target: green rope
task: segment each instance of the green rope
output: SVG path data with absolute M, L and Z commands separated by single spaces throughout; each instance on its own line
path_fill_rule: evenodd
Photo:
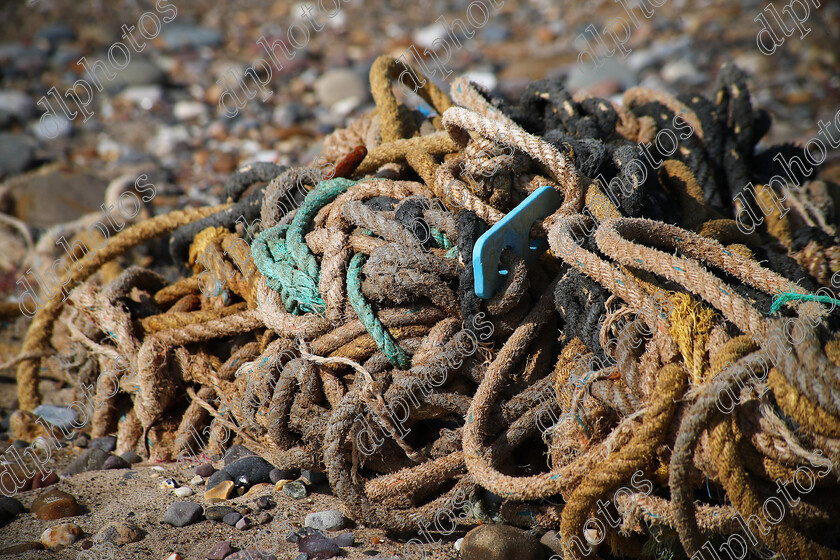
M 287 311 L 297 315 L 306 312 L 322 310 L 325 306 L 319 292 L 317 283 L 309 276 L 297 269 L 294 261 L 286 249 L 286 244 L 285 240 L 289 226 L 283 225 L 270 228 L 260 233 L 252 243 L 251 252 L 255 264 L 265 278 L 268 286 L 280 294 L 283 304 Z
M 361 290 L 361 282 L 362 266 L 367 258 L 364 254 L 356 253 L 349 263 L 347 275 L 347 288 L 348 298 L 354 310 L 367 331 L 380 349 L 394 366 L 402 370 L 408 370 L 411 366 L 411 359 L 393 338 L 384 326 L 375 315 L 372 308 L 365 299 Z
M 429 228 L 431 236 L 438 244 L 442 248 L 447 251 L 444 255 L 445 258 L 458 258 L 459 252 L 456 244 L 453 244 L 443 232 L 434 227 Z
M 327 307 L 319 292 L 320 274 L 320 265 L 305 243 L 304 233 L 310 222 L 320 209 L 348 190 L 356 182 L 340 178 L 320 182 L 313 190 L 309 192 L 294 217 L 290 225 L 275 226 L 260 233 L 252 243 L 251 252 L 255 264 L 266 279 L 266 284 L 281 295 L 282 302 L 287 311 L 296 315 L 308 312 L 323 313 Z
M 317 284 L 320 280 L 320 267 L 316 259 L 305 243 L 304 232 L 319 210 L 334 200 L 357 182 L 342 178 L 336 178 L 321 182 L 308 194 L 292 220 L 286 236 L 286 244 L 289 252 L 300 270 L 315 280 Z
M 434 227 L 429 228 L 431 237 L 437 242 L 439 246 L 445 250 L 451 249 L 454 245 L 443 232 Z
M 770 315 L 778 312 L 782 305 L 788 302 L 797 300 L 806 301 L 816 301 L 822 303 L 840 304 L 840 300 L 824 295 L 818 295 L 800 294 L 789 292 L 775 294 L 770 311 Z

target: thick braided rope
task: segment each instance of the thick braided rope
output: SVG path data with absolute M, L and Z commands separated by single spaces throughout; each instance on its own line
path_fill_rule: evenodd
M 494 121 L 463 108 L 454 107 L 447 110 L 443 116 L 443 124 L 454 140 L 462 147 L 467 146 L 469 131 L 502 144 L 511 146 L 526 153 L 544 165 L 552 174 L 562 188 L 563 202 L 561 209 L 567 212 L 579 212 L 583 204 L 584 194 L 577 171 L 569 160 L 553 146 L 519 128 L 502 122 Z
M 525 477 L 504 476 L 491 466 L 487 458 L 490 454 L 486 446 L 482 441 L 488 429 L 488 414 L 494 400 L 516 363 L 524 356 L 529 344 L 554 311 L 553 294 L 556 279 L 516 330 L 508 339 L 486 372 L 472 400 L 463 433 L 462 447 L 467 468 L 478 483 L 492 492 L 509 499 L 529 500 L 540 499 L 553 495 L 559 494 L 568 483 L 560 473 L 554 472 Z
M 419 149 L 431 155 L 443 155 L 459 151 L 459 147 L 450 137 L 448 133 L 442 131 L 424 136 L 405 139 L 400 139 L 380 145 L 370 151 L 352 175 L 358 177 L 375 171 L 385 164 L 406 159 L 407 154 L 413 150 Z
M 742 358 L 721 372 L 710 382 L 700 386 L 700 390 L 692 404 L 682 417 L 670 461 L 669 477 L 675 526 L 684 548 L 690 555 L 699 550 L 703 542 L 698 530 L 693 499 L 692 483 L 689 476 L 694 464 L 692 458 L 701 435 L 707 428 L 712 420 L 721 413 L 717 406 L 719 395 L 734 386 L 742 384 L 747 378 L 760 368 L 766 367 L 766 354 L 761 350 Z
M 596 233 L 596 239 L 602 251 L 624 264 L 659 273 L 691 290 L 719 309 L 726 318 L 756 338 L 762 344 L 772 343 L 787 346 L 794 342 L 795 353 L 776 350 L 773 356 L 783 374 L 800 390 L 832 414 L 840 414 L 840 368 L 830 362 L 819 344 L 812 329 L 805 327 L 807 332 L 798 341 L 784 330 L 784 321 L 766 319 L 760 315 L 748 301 L 732 291 L 730 287 L 691 260 L 670 255 L 625 240 L 624 236 L 641 239 L 667 246 L 671 245 L 692 256 L 709 261 L 748 284 L 770 293 L 786 292 L 801 293 L 802 289 L 794 283 L 754 262 L 724 249 L 716 241 L 708 240 L 674 226 L 640 219 L 620 219 L 603 224 Z M 818 317 L 822 311 L 815 302 L 808 301 L 801 304 L 801 322 L 806 322 L 811 317 Z
M 723 418 L 712 431 L 710 441 L 721 482 L 734 506 L 744 515 L 749 516 L 757 515 L 760 521 L 762 517 L 762 500 L 755 488 L 755 484 L 740 464 L 738 441 L 732 427 L 735 418 Z M 791 558 L 805 558 L 821 560 L 840 560 L 840 551 L 829 549 L 814 542 L 799 531 L 788 526 L 790 520 L 784 520 L 781 524 L 769 523 L 769 533 L 760 537 L 777 551 Z
M 281 296 L 284 307 L 295 315 L 304 312 L 317 312 L 323 310 L 324 306 L 315 279 L 298 268 L 286 248 L 285 238 L 289 225 L 278 225 L 261 232 L 252 243 L 251 252 L 254 263 L 265 278 L 266 285 L 278 292 Z
M 317 261 L 310 251 L 304 240 L 304 231 L 319 210 L 349 189 L 356 182 L 341 178 L 337 178 L 320 182 L 306 197 L 291 223 L 286 234 L 286 243 L 288 250 L 298 267 L 302 271 L 317 282 L 320 278 L 320 268 Z
M 452 503 L 452 499 L 458 492 L 463 493 L 472 483 L 470 477 L 464 476 L 452 489 L 435 500 L 421 507 L 405 510 L 387 508 L 384 504 L 371 501 L 364 491 L 364 485 L 360 482 L 354 482 L 349 474 L 352 467 L 344 457 L 345 439 L 350 438 L 355 418 L 362 413 L 362 405 L 357 391 L 353 390 L 347 393 L 340 404 L 334 409 L 324 441 L 324 462 L 327 467 L 329 481 L 334 492 L 343 501 L 351 517 L 370 525 L 398 531 L 413 531 L 420 527 L 434 522 L 434 516 L 443 508 Z
M 395 367 L 405 370 L 411 368 L 411 359 L 393 338 L 380 321 L 374 314 L 372 309 L 363 296 L 361 286 L 362 267 L 366 258 L 363 254 L 357 254 L 351 259 L 347 274 L 347 286 L 348 298 L 354 310 L 367 331 L 372 336 L 378 347 L 388 358 Z
M 88 254 L 78 262 L 69 282 L 64 286 L 64 290 L 70 290 L 94 273 L 105 263 L 123 254 L 134 247 L 156 237 L 169 233 L 181 226 L 219 212 L 229 205 L 222 205 L 173 212 L 147 220 L 127 228 L 110 239 L 106 247 L 93 254 Z M 54 324 L 63 306 L 63 300 L 55 298 L 47 301 L 38 312 L 29 327 L 21 349 L 21 354 L 38 353 L 46 350 L 53 331 Z M 20 362 L 17 369 L 18 398 L 20 409 L 31 411 L 40 404 L 41 399 L 38 387 L 38 371 L 41 359 L 27 359 Z
M 768 322 L 748 301 L 736 293 L 727 285 L 693 261 L 634 243 L 626 238 L 637 239 L 673 247 L 695 258 L 710 262 L 756 288 L 776 294 L 780 286 L 787 290 L 802 290 L 798 286 L 777 274 L 762 267 L 755 262 L 728 251 L 715 241 L 703 238 L 684 229 L 647 219 L 623 218 L 602 223 L 594 235 L 599 249 L 622 264 L 654 272 L 680 284 L 719 309 L 726 318 L 743 330 L 760 336 L 766 332 Z
M 665 92 L 639 86 L 628 89 L 623 95 L 622 100 L 623 106 L 631 110 L 635 107 L 655 101 L 667 107 L 675 114 L 683 113 L 686 121 L 690 123 L 698 138 L 702 140 L 704 137 L 704 133 L 701 122 L 697 114 L 691 109 L 683 103 Z
M 587 227 L 591 227 L 591 221 L 582 215 L 562 216 L 559 212 L 548 218 L 546 222 L 553 220 L 548 233 L 549 245 L 554 256 L 563 259 L 566 263 L 582 272 L 625 301 L 633 307 L 641 309 L 651 305 L 647 293 L 636 280 L 619 269 L 613 264 L 582 248 L 578 242 L 579 236 L 573 233 Z
M 499 121 L 510 126 L 518 126 L 513 120 L 498 109 L 492 106 L 477 88 L 475 84 L 465 77 L 458 77 L 450 84 L 450 95 L 455 104 L 477 113 L 487 118 Z
M 261 276 L 257 285 L 257 298 L 258 304 L 257 309 L 264 325 L 275 332 L 279 337 L 292 338 L 302 336 L 307 339 L 314 338 L 323 334 L 330 328 L 330 323 L 327 319 L 316 314 L 309 314 L 298 316 L 288 313 L 284 308 L 279 292 L 268 287 L 266 278 Z
M 656 449 L 666 437 L 667 430 L 677 406 L 677 399 L 681 397 L 686 385 L 686 371 L 678 364 L 670 364 L 663 367 L 658 376 L 658 390 L 645 409 L 642 425 L 629 442 L 607 458 L 605 462 L 587 475 L 571 495 L 563 511 L 560 532 L 569 543 L 572 537 L 581 535 L 587 516 L 599 498 L 603 497 L 607 491 L 627 479 L 638 469 L 645 469 L 654 457 Z M 575 558 L 575 552 L 569 558 Z

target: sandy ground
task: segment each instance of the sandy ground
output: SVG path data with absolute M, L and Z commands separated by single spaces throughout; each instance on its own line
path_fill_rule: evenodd
M 63 479 L 54 487 L 74 495 L 85 513 L 80 516 L 52 521 L 42 521 L 27 513 L 21 514 L 10 524 L 0 530 L 0 545 L 5 546 L 39 540 L 42 532 L 48 527 L 64 522 L 76 522 L 85 532 L 85 536 L 70 547 L 58 552 L 39 550 L 1 556 L 12 560 L 34 560 L 48 557 L 63 560 L 91 558 L 85 554 L 94 553 L 96 560 L 107 558 L 105 549 L 91 548 L 82 555 L 81 541 L 91 537 L 102 527 L 115 519 L 132 522 L 147 533 L 141 541 L 120 547 L 120 556 L 113 560 L 132 559 L 163 559 L 175 551 L 185 560 L 202 560 L 213 545 L 220 540 L 228 540 L 236 549 L 253 545 L 255 538 L 263 550 L 273 552 L 278 559 L 293 559 L 298 554 L 297 545 L 286 542 L 285 537 L 293 530 L 302 526 L 305 516 L 310 512 L 341 508 L 340 500 L 329 494 L 328 485 L 317 486 L 307 498 L 296 500 L 282 493 L 271 490 L 257 495 L 269 493 L 276 499 L 277 507 L 268 511 L 275 517 L 269 524 L 242 531 L 223 523 L 205 520 L 183 528 L 172 527 L 161 520 L 169 504 L 178 501 L 194 501 L 206 507 L 213 505 L 229 505 L 236 508 L 251 504 L 256 496 L 242 497 L 211 505 L 203 499 L 202 485 L 192 487 L 198 492 L 187 498 L 178 498 L 170 490 L 159 487 L 162 479 L 172 477 L 182 485 L 188 484 L 175 465 L 163 465 L 164 473 L 153 470 L 150 465 L 139 464 L 130 469 L 88 472 Z M 365 559 L 378 554 L 385 556 L 400 554 L 407 558 L 404 544 L 392 539 L 382 530 L 350 525 L 345 531 L 330 532 L 331 537 L 350 530 L 355 535 L 357 546 L 345 548 L 348 560 Z M 456 556 L 452 542 L 439 544 L 431 543 L 425 548 L 427 560 L 448 559 Z M 19 493 L 16 497 L 28 508 L 42 490 Z

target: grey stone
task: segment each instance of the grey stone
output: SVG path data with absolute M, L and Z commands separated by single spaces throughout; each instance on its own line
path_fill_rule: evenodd
M 114 436 L 103 436 L 105 437 L 100 437 L 90 440 L 89 447 L 92 448 L 98 448 L 110 453 L 116 448 L 117 438 Z
M 445 41 L 449 40 L 447 27 L 439 23 L 434 23 L 415 30 L 412 35 L 413 41 L 420 47 L 429 48 L 433 48 L 436 40 Z M 458 31 L 459 39 L 463 38 L 462 31 Z
M 205 104 L 198 101 L 193 101 L 183 100 L 175 103 L 173 110 L 173 116 L 180 121 L 185 121 L 206 116 L 208 112 L 208 110 Z
M 68 137 L 72 134 L 73 128 L 73 124 L 62 114 L 50 113 L 48 117 L 33 121 L 30 128 L 37 138 L 43 141 L 51 141 L 57 138 L 63 138 Z
M 207 462 L 199 465 L 194 469 L 196 474 L 206 478 L 214 474 L 215 469 L 211 463 Z
M 275 484 L 281 480 L 292 480 L 297 479 L 300 475 L 300 470 L 296 469 L 284 469 L 274 468 L 269 474 L 271 484 Z
M 48 60 L 47 53 L 35 46 L 20 46 L 11 62 L 9 66 L 20 73 L 33 75 L 42 72 L 46 67 Z M 0 55 L 0 59 L 5 58 Z
M 7 176 L 19 174 L 30 168 L 34 160 L 35 143 L 33 138 L 20 134 L 16 134 L 0 133 L 0 175 Z
M 50 57 L 50 64 L 54 67 L 66 67 L 71 64 L 75 64 L 84 54 L 84 51 L 74 44 L 59 44 Z
M 175 502 L 167 508 L 164 517 L 164 522 L 177 527 L 183 527 L 194 523 L 201 519 L 203 513 L 202 508 L 199 504 L 192 502 Z
M 206 560 L 223 560 L 228 557 L 234 552 L 229 542 L 225 541 L 220 541 L 211 548 L 206 555 Z
M 37 108 L 34 100 L 29 96 L 16 90 L 8 89 L 4 89 L 0 91 L 0 113 L 5 113 L 14 120 L 21 122 L 25 122 L 32 118 L 37 112 Z
M 133 451 L 126 451 L 119 456 L 130 464 L 134 464 L 142 462 L 143 458 Z
M 138 86 L 162 83 L 166 76 L 164 71 L 151 62 L 143 58 L 136 57 L 132 57 L 125 69 L 116 72 L 114 80 L 109 83 L 110 90 L 117 89 L 118 86 Z
M 544 560 L 544 550 L 539 541 L 522 530 L 515 527 L 495 524 L 480 525 L 466 534 L 462 543 L 460 554 L 462 560 Z
M 130 468 L 131 465 L 125 460 L 121 457 L 114 455 L 110 455 L 105 461 L 102 466 L 102 470 L 123 469 Z
M 239 444 L 237 444 L 230 447 L 226 452 L 224 456 L 224 465 L 226 466 L 240 459 L 251 456 L 256 456 L 256 453 Z
M 332 538 L 333 541 L 337 546 L 342 547 L 354 546 L 355 542 L 355 536 L 350 532 L 346 532 L 338 535 Z
M 224 470 L 232 477 L 237 486 L 242 486 L 249 487 L 255 484 L 270 482 L 270 472 L 274 468 L 268 461 L 257 456 L 244 457 L 227 465 Z
M 234 508 L 227 506 L 212 506 L 207 508 L 205 515 L 207 519 L 213 521 L 222 522 L 225 516 L 236 511 Z
M 253 521 L 250 517 L 246 516 L 238 520 L 235 526 L 238 530 L 245 530 L 250 529 L 253 525 Z
M 638 78 L 637 74 L 625 66 L 621 61 L 614 58 L 606 58 L 601 65 L 594 69 L 583 69 L 575 65 L 567 78 L 566 87 L 569 91 L 575 91 L 579 89 L 591 88 L 604 82 L 610 81 L 614 81 L 618 83 L 620 87 L 627 88 L 638 85 Z
M 316 80 L 314 87 L 316 95 L 320 104 L 327 107 L 331 107 L 338 102 L 355 98 L 358 105 L 369 99 L 369 89 L 367 81 L 361 76 L 352 70 L 339 68 L 329 70 Z
M 312 528 L 329 531 L 332 530 L 339 530 L 345 528 L 345 520 L 342 512 L 335 510 L 328 510 L 324 511 L 311 513 L 306 516 L 304 525 Z
M 91 448 L 82 453 L 79 457 L 69 464 L 65 470 L 61 474 L 62 477 L 70 476 L 84 472 L 90 471 L 101 470 L 105 462 L 108 458 L 108 453 L 98 448 Z
M 128 101 L 144 109 L 148 110 L 163 99 L 164 91 L 160 85 L 154 84 L 149 85 L 136 85 L 128 87 L 120 92 L 119 97 Z
M 78 418 L 76 412 L 72 408 L 65 406 L 42 404 L 34 409 L 33 413 L 47 422 L 51 425 L 60 429 L 66 432 L 71 432 L 75 429 L 72 424 L 77 422 Z
M 235 526 L 243 517 L 239 512 L 234 511 L 227 514 L 223 517 L 222 522 L 226 524 L 231 526 Z
M 216 46 L 221 44 L 223 39 L 221 34 L 218 30 L 193 25 L 178 23 L 169 23 L 163 30 L 160 35 L 164 50 L 175 51 L 206 46 Z
M 299 552 L 307 553 L 313 559 L 324 560 L 341 554 L 341 549 L 331 539 L 315 534 L 304 537 L 297 543 Z
M 510 38 L 511 32 L 507 26 L 496 24 L 492 24 L 482 28 L 481 35 L 484 42 L 490 44 L 503 42 Z
M 47 42 L 50 48 L 53 48 L 60 43 L 74 41 L 76 38 L 76 34 L 73 28 L 69 24 L 59 22 L 45 25 L 38 30 L 34 35 L 35 40 L 43 40 Z

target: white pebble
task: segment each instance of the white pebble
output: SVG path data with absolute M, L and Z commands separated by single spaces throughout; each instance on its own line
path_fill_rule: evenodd
M 460 552 L 462 544 L 464 539 L 462 538 L 460 538 L 456 540 L 454 544 L 454 547 L 456 551 Z
M 152 466 L 151 469 L 159 472 L 163 472 L 166 470 L 162 467 L 158 466 Z
M 186 497 L 194 494 L 193 490 L 190 488 L 186 486 L 182 487 L 176 488 L 173 491 L 176 496 L 182 497 Z
M 204 478 L 199 475 L 195 475 L 189 482 L 189 484 L 195 485 L 205 483 Z

